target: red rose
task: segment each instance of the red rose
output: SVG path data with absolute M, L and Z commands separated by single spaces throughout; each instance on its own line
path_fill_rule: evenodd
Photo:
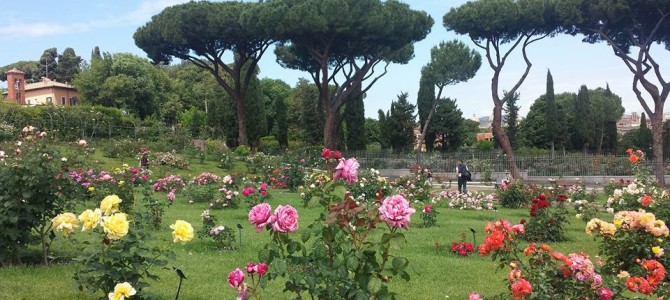
M 342 155 L 340 151 L 334 151 L 332 154 L 332 158 L 337 159 L 343 158 L 342 157 Z
M 565 195 L 561 194 L 557 196 L 556 200 L 560 202 L 563 202 L 567 200 L 569 198 Z
M 327 148 L 323 148 L 321 154 L 322 157 L 327 160 L 331 158 L 332 156 L 331 150 Z
M 256 272 L 261 276 L 265 275 L 267 273 L 268 269 L 268 265 L 266 263 L 262 263 L 262 262 L 255 266 Z
M 432 208 L 431 207 L 430 205 L 426 205 L 424 208 L 424 213 L 428 213 L 427 214 L 431 213 Z

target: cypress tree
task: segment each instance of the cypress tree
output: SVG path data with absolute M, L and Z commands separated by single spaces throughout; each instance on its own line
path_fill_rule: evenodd
M 418 112 L 420 129 L 422 130 L 426 120 L 428 117 L 434 101 L 436 96 L 435 95 L 435 87 L 434 83 L 430 80 L 429 76 L 426 76 L 426 72 L 422 70 L 421 74 L 420 83 L 419 89 L 417 97 L 417 108 Z M 425 137 L 426 151 L 433 151 L 434 142 L 436 137 L 435 130 L 429 127 Z
M 360 85 L 356 93 L 351 95 L 353 99 L 349 99 L 346 103 L 344 111 L 344 121 L 346 125 L 346 145 L 348 150 L 365 150 L 367 145 L 365 130 L 365 117 L 363 97 Z
M 546 105 L 546 109 L 545 111 L 547 124 L 546 129 L 547 138 L 551 145 L 552 156 L 553 156 L 557 131 L 558 118 L 554 90 L 553 77 L 548 69 L 547 75 L 546 86 L 546 93 L 545 97 Z
M 504 117 L 506 125 L 505 127 L 505 131 L 512 147 L 515 150 L 518 146 L 518 141 L 517 135 L 518 129 L 518 125 L 517 121 L 518 117 L 518 112 L 520 108 L 516 104 L 519 99 L 519 93 L 517 92 L 511 97 L 506 101 L 504 110 L 505 112 L 505 117 Z M 505 90 L 505 97 L 507 93 Z

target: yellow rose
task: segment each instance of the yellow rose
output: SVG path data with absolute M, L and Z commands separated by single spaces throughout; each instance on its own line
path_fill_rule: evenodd
M 128 297 L 132 296 L 136 294 L 136 290 L 127 282 L 125 282 L 116 285 L 113 292 L 108 294 L 108 299 L 111 300 L 123 300 L 127 297 Z
M 600 219 L 594 218 L 592 219 L 586 224 L 585 229 L 586 234 L 591 235 L 592 235 L 593 230 L 597 229 L 601 221 Z
M 122 185 L 126 182 L 122 180 L 122 181 L 117 182 L 119 183 L 117 184 Z
M 658 246 L 654 246 L 653 248 L 652 246 L 652 251 L 657 258 L 659 258 L 663 256 L 664 254 L 664 249 Z
M 616 232 L 617 229 L 615 225 L 611 223 L 605 222 L 604 221 L 600 223 L 600 234 L 604 236 L 614 236 Z
M 109 239 L 116 240 L 120 239 L 128 234 L 129 223 L 126 218 L 126 213 L 116 213 L 111 216 L 103 217 L 103 228 Z
M 187 222 L 182 220 L 178 220 L 173 224 L 169 226 L 173 230 L 172 234 L 175 242 L 187 242 L 193 240 L 194 234 L 193 227 Z
M 88 191 L 91 192 L 95 190 L 95 188 L 93 187 L 88 187 Z
M 83 231 L 94 229 L 98 224 L 100 221 L 102 214 L 101 210 L 97 209 L 93 210 L 87 209 L 87 210 L 83 212 L 79 215 L 78 220 L 83 223 L 82 230 Z
M 58 215 L 52 219 L 52 228 L 57 231 L 61 232 L 65 235 L 67 235 L 75 230 L 76 227 L 78 227 L 78 223 L 76 215 L 72 213 L 63 213 Z
M 105 215 L 110 215 L 113 213 L 118 211 L 119 203 L 123 202 L 122 201 L 117 195 L 111 195 L 106 197 L 101 201 L 100 208 Z

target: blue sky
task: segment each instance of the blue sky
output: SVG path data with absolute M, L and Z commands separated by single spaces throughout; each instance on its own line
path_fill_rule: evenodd
M 92 49 L 96 46 L 109 53 L 130 52 L 145 57 L 145 53 L 135 46 L 132 36 L 136 29 L 165 7 L 187 1 L 181 0 L 129 0 L 107 1 L 71 0 L 55 3 L 51 1 L 23 0 L 21 4 L 3 5 L 3 16 L 0 21 L 0 66 L 23 60 L 37 60 L 46 48 L 57 47 L 59 52 L 68 47 L 74 48 L 77 54 L 88 61 Z M 530 74 L 520 89 L 521 114 L 525 115 L 533 101 L 545 91 L 546 70 L 550 69 L 554 79 L 556 93 L 577 91 L 582 84 L 586 84 L 589 88 L 604 87 L 607 82 L 613 91 L 622 97 L 626 112 L 636 111 L 641 112 L 642 108 L 632 92 L 632 75 L 606 44 L 584 44 L 578 37 L 558 36 L 542 40 L 529 47 L 529 56 L 533 64 Z M 411 101 L 415 102 L 421 69 L 430 60 L 430 48 L 442 41 L 458 39 L 475 48 L 469 38 L 449 32 L 442 26 L 442 16 L 452 7 L 464 4 L 466 0 L 405 0 L 412 8 L 428 12 L 435 19 L 435 25 L 427 38 L 415 45 L 415 58 L 405 65 L 391 65 L 387 74 L 371 88 L 365 101 L 366 116 L 376 118 L 378 109 L 387 110 L 400 92 L 408 92 Z M 446 87 L 443 96 L 455 98 L 465 117 L 490 115 L 493 106 L 491 101 L 490 82 L 492 71 L 484 61 L 477 75 L 468 82 Z M 293 86 L 300 77 L 309 78 L 309 74 L 281 68 L 275 61 L 274 55 L 269 51 L 261 61 L 261 77 L 279 78 Z M 501 89 L 510 89 L 522 73 L 525 66 L 518 50 L 502 71 Z M 670 78 L 670 52 L 657 45 L 654 49 L 656 60 L 662 66 L 665 78 Z

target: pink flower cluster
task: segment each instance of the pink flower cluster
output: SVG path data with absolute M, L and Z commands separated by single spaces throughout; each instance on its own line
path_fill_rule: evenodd
M 234 271 L 230 272 L 227 279 L 230 287 L 238 291 L 238 295 L 237 300 L 247 299 L 249 295 L 248 292 L 248 287 L 246 283 L 244 283 L 245 277 L 244 273 L 238 267 Z M 257 288 L 256 284 L 259 283 L 254 280 L 254 274 L 258 274 L 258 281 L 260 281 L 260 277 L 264 276 L 268 270 L 268 265 L 262 262 L 257 264 L 251 263 L 247 264 L 245 269 L 252 279 L 252 291 Z
M 271 225 L 273 231 L 277 232 L 288 233 L 296 231 L 298 228 L 298 213 L 296 209 L 289 205 L 283 206 L 279 206 L 275 209 L 274 214 L 270 214 L 272 209 L 270 205 L 266 203 L 262 203 L 252 207 L 248 215 L 249 221 L 256 226 L 256 231 L 259 232 L 267 225 Z
M 582 253 L 570 253 L 569 256 L 570 268 L 573 272 L 573 276 L 578 280 L 584 282 L 591 282 L 595 285 L 602 285 L 602 279 L 601 275 L 595 272 L 595 268 L 589 257 Z
M 389 226 L 397 228 L 408 228 L 408 223 L 410 222 L 410 218 L 411 214 L 415 213 L 415 209 L 410 207 L 409 203 L 403 196 L 399 195 L 394 195 L 396 196 L 391 196 L 384 199 L 380 208 L 379 207 L 380 219 L 386 222 Z
M 326 160 L 332 159 L 337 160 L 338 160 L 343 157 L 342 156 L 340 151 L 334 151 L 330 149 L 326 148 L 323 148 L 321 154 L 322 157 Z
M 360 165 L 355 158 L 350 158 L 348 159 L 341 159 L 335 169 L 335 172 L 333 176 L 333 180 L 336 181 L 341 178 L 343 179 L 350 185 L 354 184 L 358 179 L 358 169 Z
M 223 187 L 219 189 L 220 194 L 221 193 L 224 194 L 226 199 L 230 200 L 239 195 L 239 192 L 230 190 L 224 187 Z
M 107 171 L 101 171 L 96 174 L 96 170 L 90 169 L 89 170 L 80 172 L 72 171 L 68 174 L 70 178 L 85 187 L 89 187 L 91 184 L 110 183 L 116 183 L 116 179 Z
M 177 192 L 184 188 L 185 184 L 182 178 L 176 175 L 171 175 L 157 180 L 156 181 L 153 186 L 155 192 L 167 192 L 172 191 Z
M 192 183 L 196 185 L 205 185 L 211 183 L 216 183 L 222 181 L 221 177 L 218 176 L 212 173 L 206 172 L 204 172 L 199 175 L 193 178 Z
M 264 197 L 268 195 L 267 190 L 268 184 L 266 183 L 261 183 L 259 187 L 259 194 Z M 253 187 L 247 187 L 243 189 L 242 194 L 247 197 L 252 196 L 255 192 L 255 188 Z

